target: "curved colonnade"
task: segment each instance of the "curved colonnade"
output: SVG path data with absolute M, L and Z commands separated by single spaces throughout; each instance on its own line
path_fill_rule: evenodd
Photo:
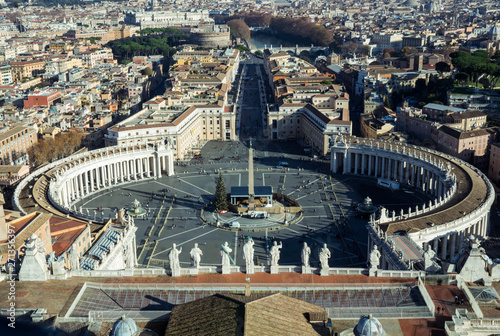
M 435 256 L 441 259 L 456 262 L 464 240 L 471 234 L 481 237 L 487 237 L 489 226 L 489 212 L 494 199 L 494 190 L 486 176 L 477 168 L 452 156 L 436 151 L 416 146 L 386 141 L 351 137 L 344 137 L 333 142 L 331 149 L 331 171 L 335 173 L 356 174 L 394 181 L 417 189 L 431 199 L 421 207 L 417 206 L 390 212 L 382 207 L 379 218 L 372 218 L 368 227 L 369 236 L 368 253 L 375 244 L 381 247 L 382 256 L 380 265 L 382 269 L 410 269 L 417 263 L 423 260 L 423 253 L 428 244 L 434 250 Z
M 33 197 L 38 200 L 47 197 L 52 207 L 65 214 L 69 214 L 81 219 L 89 220 L 95 222 L 103 222 L 105 217 L 80 211 L 73 205 L 78 201 L 101 190 L 127 183 L 144 179 L 161 177 L 163 173 L 170 176 L 174 174 L 173 151 L 168 145 L 157 143 L 151 143 L 132 146 L 128 145 L 113 146 L 73 155 L 67 158 L 54 162 L 35 171 L 22 181 L 15 190 L 13 198 L 14 208 L 24 214 L 28 213 L 23 208 L 20 201 L 20 196 L 23 190 L 41 177 L 46 177 L 47 181 L 42 183 L 46 188 L 40 192 L 39 198 L 34 194 L 42 188 L 30 186 L 33 191 Z M 42 194 L 46 190 L 46 195 Z

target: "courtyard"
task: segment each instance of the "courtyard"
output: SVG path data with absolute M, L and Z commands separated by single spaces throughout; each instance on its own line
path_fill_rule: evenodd
M 303 210 L 302 216 L 296 223 L 278 230 L 252 231 L 256 227 L 275 227 L 285 221 L 285 214 L 271 216 L 267 219 L 257 219 L 243 218 L 231 213 L 221 215 L 205 212 L 206 220 L 215 223 L 218 219 L 223 225 L 236 220 L 243 223 L 239 232 L 205 224 L 200 217 L 203 207 L 213 199 L 218 173 L 222 173 L 228 193 L 232 186 L 246 186 L 248 182 L 248 142 L 208 142 L 197 157 L 188 161 L 178 162 L 175 168 L 175 175 L 125 185 L 101 191 L 77 203 L 75 207 L 106 218 L 114 218 L 117 210 L 121 208 L 130 209 L 136 198 L 147 213 L 141 218 L 136 218 L 135 223 L 137 227 L 138 262 L 143 267 L 168 267 L 168 255 L 173 243 L 182 248 L 180 262 L 182 267 L 190 267 L 190 250 L 197 242 L 203 253 L 200 265 L 219 265 L 221 258 L 220 254 L 221 244 L 227 241 L 232 249 L 231 257 L 236 265 L 244 265 L 242 246 L 249 236 L 255 241 L 255 264 L 260 265 L 269 265 L 269 250 L 274 240 L 283 243 L 279 264 L 284 265 L 300 265 L 300 255 L 303 242 L 307 242 L 311 249 L 311 266 L 315 267 L 319 265 L 318 250 L 326 243 L 332 254 L 329 263 L 331 267 L 362 267 L 366 265 L 367 239 L 366 221 L 356 216 L 355 206 L 367 196 L 371 198 L 377 206 L 383 205 L 390 210 L 424 204 L 426 197 L 412 189 L 404 188 L 398 191 L 391 191 L 377 186 L 375 179 L 361 176 L 330 174 L 328 161 L 314 160 L 304 154 L 297 143 L 254 140 L 253 145 L 256 159 L 254 163 L 255 185 L 272 186 L 273 192 L 285 194 L 298 201 Z M 289 167 L 275 168 L 283 161 L 287 161 Z

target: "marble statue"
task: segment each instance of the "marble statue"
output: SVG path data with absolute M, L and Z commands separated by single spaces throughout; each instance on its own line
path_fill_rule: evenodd
M 79 254 L 75 247 L 73 245 L 68 252 L 68 259 L 70 264 L 71 270 L 76 270 L 80 269 Z
M 377 245 L 374 245 L 369 257 L 369 276 L 376 276 L 376 273 L 378 269 L 378 267 L 380 263 L 381 254 L 379 250 L 378 249 Z
M 200 265 L 201 257 L 203 254 L 201 249 L 199 248 L 197 243 L 195 243 L 193 248 L 192 248 L 190 252 L 191 260 L 191 264 L 194 268 L 198 269 Z
M 278 246 L 277 241 L 274 241 L 273 245 L 270 251 L 271 259 L 271 266 L 278 266 L 278 262 L 280 257 L 280 250 L 283 246 L 281 242 L 280 243 Z
M 252 238 L 249 238 L 243 247 L 243 251 L 244 255 L 243 254 L 244 259 L 246 262 L 246 273 L 249 274 L 253 274 L 254 272 L 254 242 Z
M 125 222 L 125 210 L 126 209 L 123 208 L 119 209 L 116 215 L 116 219 L 117 223 L 122 224 L 126 223 Z
M 430 271 L 432 269 L 433 265 L 433 259 L 435 255 L 435 253 L 431 247 L 430 244 L 428 244 L 426 250 L 423 255 L 424 259 L 424 268 L 426 271 Z
M 309 261 L 311 250 L 309 246 L 308 246 L 306 242 L 304 242 L 302 251 L 301 256 L 302 264 L 303 266 L 308 267 L 310 266 Z
M 220 252 L 222 261 L 221 259 L 222 266 L 230 266 L 230 262 L 229 253 L 233 252 L 232 251 L 232 250 L 229 246 L 228 242 L 225 242 Z
M 49 276 L 45 251 L 41 246 L 41 240 L 33 233 L 26 242 L 26 247 L 24 257 L 21 263 L 21 267 L 18 276 L 20 281 L 46 281 Z
M 326 243 L 324 243 L 323 247 L 320 251 L 319 254 L 319 258 L 322 271 L 323 270 L 328 270 L 329 268 L 328 260 L 331 256 L 331 253 L 329 249 L 328 248 Z
M 380 259 L 381 255 L 376 244 L 374 246 L 370 254 L 370 268 L 377 269 L 380 263 Z
M 171 252 L 170 250 L 169 258 L 170 266 L 172 272 L 172 276 L 180 276 L 180 269 L 179 256 L 182 251 L 182 246 L 178 251 L 174 242 Z

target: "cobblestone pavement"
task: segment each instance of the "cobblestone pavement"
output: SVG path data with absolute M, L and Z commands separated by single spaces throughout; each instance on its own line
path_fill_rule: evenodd
M 284 229 L 266 232 L 231 232 L 203 224 L 200 218 L 200 209 L 213 198 L 218 172 L 222 172 L 228 192 L 231 186 L 242 186 L 248 183 L 247 164 L 247 142 L 208 142 L 201 151 L 202 158 L 180 163 L 174 167 L 177 175 L 129 184 L 95 194 L 77 204 L 77 208 L 88 209 L 90 214 L 103 212 L 105 217 L 114 217 L 116 210 L 122 207 L 129 208 L 136 198 L 148 211 L 148 215 L 135 221 L 138 227 L 137 236 L 139 262 L 150 267 L 163 267 L 166 263 L 173 242 L 183 248 L 180 258 L 182 266 L 188 266 L 190 262 L 189 251 L 197 242 L 203 252 L 202 265 L 220 264 L 220 246 L 228 240 L 233 251 L 231 255 L 236 264 L 243 265 L 242 246 L 246 237 L 251 236 L 255 242 L 256 263 L 265 265 L 269 263 L 268 252 L 273 239 L 283 242 L 280 265 L 299 264 L 301 245 L 305 240 L 312 249 L 311 266 L 318 266 L 318 250 L 326 242 L 332 253 L 329 265 L 337 267 L 362 266 L 366 263 L 366 244 L 367 240 L 366 221 L 356 217 L 354 206 L 367 196 L 371 197 L 376 205 L 385 205 L 389 210 L 423 204 L 425 197 L 410 189 L 394 192 L 377 187 L 375 179 L 348 175 L 328 175 L 328 162 L 314 161 L 302 154 L 299 146 L 292 142 L 275 142 L 258 140 L 253 143 L 256 149 L 255 176 L 255 185 L 271 185 L 275 192 L 280 190 L 298 200 L 304 211 L 302 220 Z M 290 167 L 283 169 L 275 169 L 279 162 L 286 160 Z

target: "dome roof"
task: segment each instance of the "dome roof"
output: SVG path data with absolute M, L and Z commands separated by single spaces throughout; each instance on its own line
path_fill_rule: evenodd
M 358 323 L 354 329 L 354 336 L 385 336 L 386 334 L 381 324 L 377 319 L 372 317 L 371 315 L 361 317 Z
M 420 3 L 416 0 L 408 0 L 403 3 L 403 6 L 412 7 L 416 7 L 420 6 Z
M 497 24 L 495 24 L 491 29 L 489 33 L 491 34 L 489 35 L 498 35 L 500 34 L 500 30 Z
M 139 333 L 139 329 L 136 324 L 134 320 L 125 316 L 121 316 L 123 317 L 121 318 L 114 323 L 110 336 L 133 336 L 138 334 Z

